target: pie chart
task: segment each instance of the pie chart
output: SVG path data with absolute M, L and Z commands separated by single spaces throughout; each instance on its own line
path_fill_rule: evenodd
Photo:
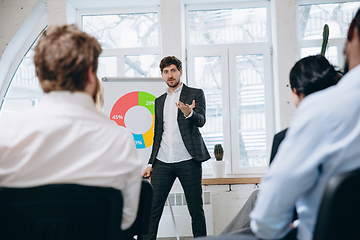
M 155 96 L 149 93 L 141 91 L 135 91 L 126 94 L 121 97 L 116 101 L 111 110 L 110 115 L 110 119 L 116 122 L 120 126 L 127 128 L 131 131 L 134 138 L 135 144 L 137 149 L 144 149 L 153 145 L 154 127 L 155 111 L 154 113 Z

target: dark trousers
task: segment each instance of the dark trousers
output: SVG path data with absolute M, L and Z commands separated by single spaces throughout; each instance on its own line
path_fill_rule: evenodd
M 151 183 L 153 187 L 153 199 L 150 219 L 149 232 L 144 238 L 148 240 L 155 240 L 157 235 L 158 227 L 163 210 L 165 202 L 176 178 L 178 177 L 182 186 L 184 191 L 188 209 L 192 220 L 192 229 L 194 237 L 206 236 L 206 228 L 205 217 L 203 207 L 201 182 L 202 180 L 202 168 L 201 163 L 194 160 L 189 160 L 177 163 L 165 163 L 156 159 L 153 165 L 153 169 L 151 179 Z

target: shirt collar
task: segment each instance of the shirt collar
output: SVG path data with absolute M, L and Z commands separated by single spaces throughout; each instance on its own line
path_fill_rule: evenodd
M 64 90 L 62 91 L 52 91 L 46 94 L 42 100 L 39 104 L 55 104 L 53 105 L 60 104 L 72 104 L 81 105 L 87 108 L 95 108 L 95 104 L 93 98 L 88 94 L 83 92 L 77 91 L 72 92 Z
M 180 87 L 179 87 L 172 93 L 176 93 L 181 92 L 181 91 L 183 87 L 183 83 L 181 82 L 179 83 L 181 83 Z M 166 90 L 167 95 L 171 94 L 173 94 L 169 92 L 169 86 Z

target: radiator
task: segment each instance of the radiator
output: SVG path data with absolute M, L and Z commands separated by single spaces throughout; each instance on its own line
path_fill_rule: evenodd
M 187 207 L 185 196 L 183 192 L 170 192 L 169 197 L 174 215 L 178 234 L 181 237 L 192 237 L 191 219 Z M 167 200 L 164 209 L 159 225 L 158 233 L 157 238 L 163 238 L 176 237 L 176 233 L 170 209 L 168 205 L 168 201 Z M 205 215 L 207 230 L 207 235 L 213 235 L 213 222 L 212 207 L 211 192 L 207 191 L 203 191 L 203 206 Z

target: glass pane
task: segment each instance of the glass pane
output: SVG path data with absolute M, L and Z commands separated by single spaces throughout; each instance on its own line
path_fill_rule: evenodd
M 32 58 L 25 57 L 19 66 L 12 80 L 5 96 L 5 98 L 43 98 L 44 93 L 40 86 L 39 80 L 36 76 L 35 67 Z
M 225 9 L 213 10 L 189 11 L 189 43 L 193 45 L 235 43 L 260 42 L 267 41 L 267 36 L 266 32 L 267 28 L 266 18 L 267 14 L 266 8 L 248 8 L 244 9 Z
M 138 13 L 134 14 L 101 15 L 82 16 L 83 30 L 88 33 L 96 37 L 104 49 L 113 48 L 122 48 L 145 47 L 149 47 L 158 46 L 159 32 L 157 13 Z
M 356 11 L 360 6 L 360 2 L 349 2 L 345 3 L 320 4 L 312 5 L 299 5 L 300 15 L 299 19 L 300 21 L 300 39 L 322 39 L 322 34 L 324 24 L 329 24 L 329 38 L 345 38 L 351 21 L 355 15 Z
M 32 45 L 20 63 L 13 76 L 6 91 L 3 101 L 0 107 L 0 117 L 8 116 L 35 106 L 42 98 L 45 95 L 41 87 L 38 79 L 36 75 L 35 66 L 33 60 L 34 52 L 33 47 L 37 45 L 38 37 Z
M 176 206 L 178 206 L 182 205 L 182 195 L 184 194 L 180 193 L 175 193 L 176 197 Z
M 331 64 L 338 67 L 338 51 L 337 46 L 329 46 L 325 53 L 325 57 L 328 59 Z M 319 54 L 321 50 L 321 47 L 309 47 L 307 48 L 301 48 L 300 51 L 301 58 L 303 58 L 307 56 Z
M 97 75 L 99 79 L 102 79 L 104 77 L 116 77 L 117 75 L 117 58 L 113 56 L 108 56 L 104 57 L 99 57 Z
M 160 75 L 159 63 L 160 63 L 159 59 L 159 55 L 135 55 L 131 56 L 126 56 L 124 57 L 125 65 L 125 76 L 130 77 L 159 77 Z
M 239 166 L 267 166 L 266 153 L 266 141 L 265 118 L 265 104 L 264 81 L 264 68 L 263 55 L 236 55 L 236 62 L 237 94 L 239 141 L 239 147 L 240 157 Z
M 170 194 L 168 195 L 170 202 L 171 206 L 175 206 L 175 194 Z
M 214 144 L 223 144 L 223 123 L 222 100 L 222 89 L 221 66 L 221 56 L 207 56 L 205 57 L 195 57 L 194 61 L 195 65 L 195 86 L 204 90 L 206 102 L 206 123 L 200 130 L 203 137 L 206 145 L 213 159 L 215 159 L 213 154 Z
M 1 117 L 10 115 L 29 108 L 35 106 L 44 95 L 44 93 L 36 76 L 35 67 L 33 62 L 33 58 L 29 56 L 33 53 L 29 51 L 25 58 L 23 59 L 13 77 L 9 85 L 9 87 L 5 95 L 4 100 L 1 106 Z

